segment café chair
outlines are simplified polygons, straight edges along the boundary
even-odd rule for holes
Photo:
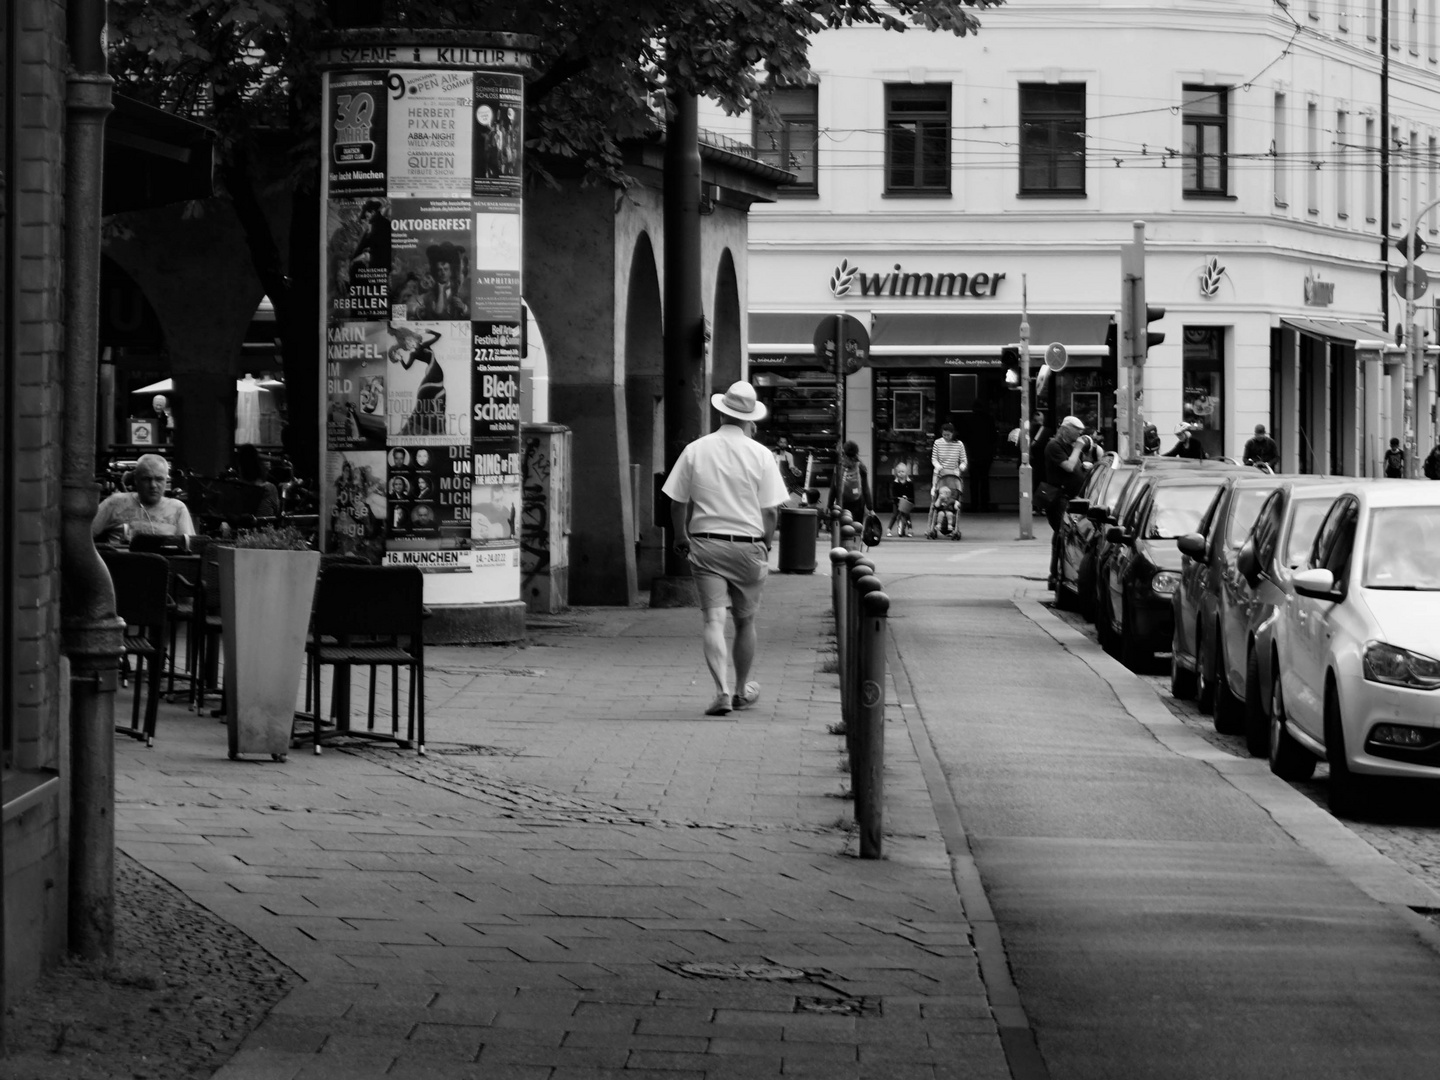
[[[307,646],[312,711],[310,732],[296,733],[295,742],[311,742],[317,755],[325,738],[344,736],[392,742],[407,750],[412,744],[424,755],[424,717],[423,576],[417,567],[360,565],[341,563],[324,567],[317,583],[310,640]],[[370,668],[369,720],[365,730],[351,729],[348,714],[348,690],[339,692],[340,701],[332,701],[333,724],[322,722],[321,677],[324,666],[336,668],[336,687],[348,687],[348,675],[355,666]],[[391,668],[391,732],[375,731],[375,674],[378,667]],[[403,738],[399,731],[399,669],[409,669],[408,725]]]
[[[153,746],[161,682],[166,663],[169,616],[168,588],[170,569],[165,557],[152,553],[104,550],[100,553],[110,573],[115,593],[117,613],[125,622],[124,647],[126,656],[136,659],[131,725],[127,728],[117,725],[116,731],[144,741],[147,746]],[[141,690],[146,685],[146,702],[143,729],[140,717]]]

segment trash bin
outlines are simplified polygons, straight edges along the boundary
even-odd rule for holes
[[[817,564],[816,551],[819,513],[816,509],[781,507],[779,519],[779,553],[777,570],[782,573],[814,573]]]

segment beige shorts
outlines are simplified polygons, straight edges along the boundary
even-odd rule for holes
[[[764,582],[768,572],[768,553],[763,543],[747,543],[692,537],[689,558],[702,609],[724,608],[729,603],[734,617],[747,618],[758,612]]]

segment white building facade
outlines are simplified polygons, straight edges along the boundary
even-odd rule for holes
[[[811,84],[774,93],[778,118],[704,116],[704,126],[753,142],[764,159],[793,169],[800,180],[777,202],[751,211],[748,371],[775,408],[771,432],[828,454],[837,438],[835,379],[813,356],[813,332],[821,317],[844,311],[870,331],[871,363],[845,380],[845,433],[861,445],[883,507],[893,464],[914,457],[926,476],[929,443],[950,420],[987,473],[971,484],[974,505],[1014,503],[1017,450],[1006,436],[1020,423],[1020,393],[1006,388],[1004,349],[1018,342],[1021,311],[1028,308],[1034,365],[1052,341],[1066,345],[1069,364],[1046,382],[1041,400],[1050,426],[1070,412],[1082,416],[1118,447],[1116,375],[1108,361],[1107,330],[1121,307],[1120,247],[1144,221],[1147,302],[1166,311],[1150,328],[1166,335],[1149,353],[1140,408],[1168,448],[1181,421],[1195,423],[1209,454],[1237,457],[1258,423],[1276,435],[1285,471],[1372,475],[1389,436],[1401,434],[1403,379],[1393,331],[1405,318],[1405,304],[1386,283],[1380,238],[1404,236],[1413,213],[1440,197],[1440,0],[1197,0],[1140,4],[1015,1],[984,13],[978,37],[854,28],[821,33],[811,49]],[[1422,459],[1434,441],[1434,359],[1419,365],[1413,432]],[[1440,244],[1440,214],[1431,209],[1420,221],[1421,238]],[[1388,116],[1382,106],[1382,31],[1388,14]],[[1390,138],[1388,205],[1382,205],[1381,139]],[[1429,295],[1418,301],[1418,324],[1434,336],[1434,309]]]

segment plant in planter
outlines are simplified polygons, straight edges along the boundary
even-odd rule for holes
[[[270,754],[274,760],[284,761],[289,748],[320,554],[311,548],[297,529],[289,526],[264,526],[240,532],[230,546],[220,548],[219,555],[229,755],[232,760],[243,754]]]

